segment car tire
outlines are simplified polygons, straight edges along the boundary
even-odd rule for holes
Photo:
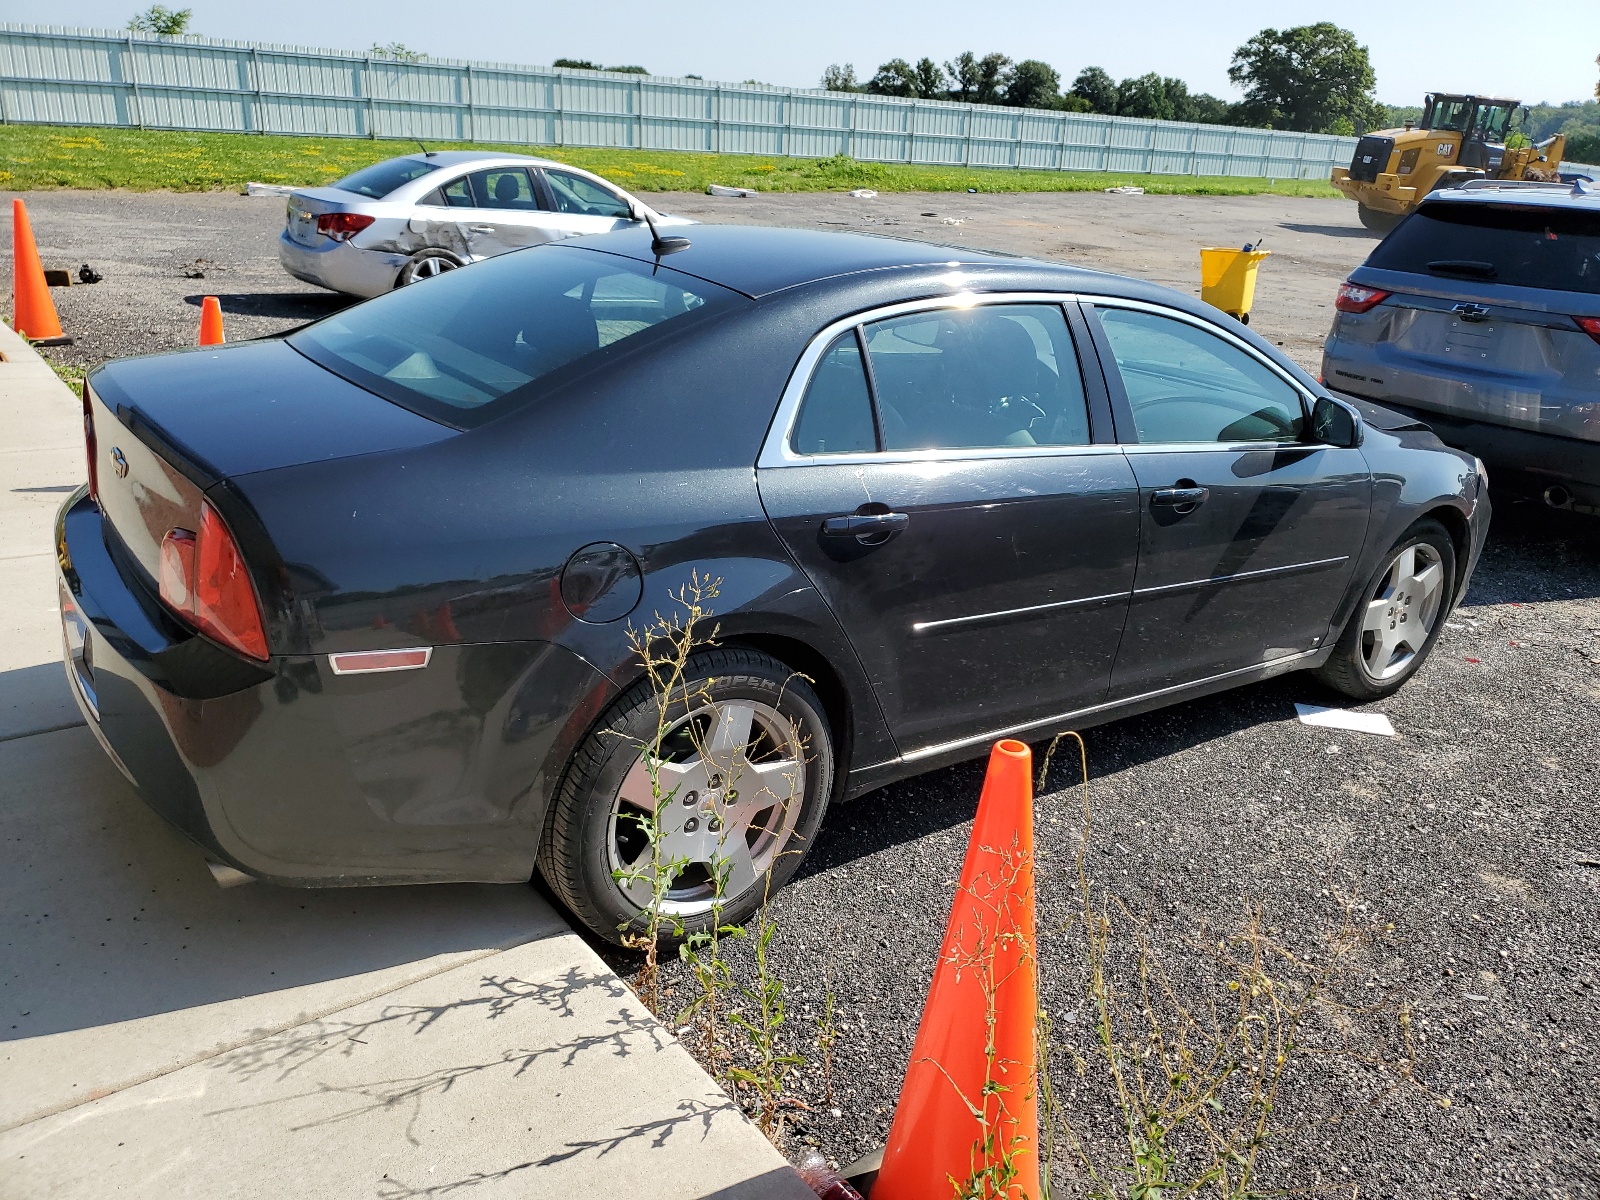
[[[834,741],[820,701],[805,679],[768,655],[744,649],[721,649],[692,655],[677,699],[667,706],[656,806],[668,835],[659,839],[661,856],[685,860],[667,850],[692,838],[720,847],[673,877],[657,934],[666,941],[708,931],[715,924],[743,924],[793,875],[813,842],[835,787]],[[575,752],[552,804],[539,853],[539,873],[582,925],[599,937],[618,946],[634,942],[647,932],[654,877],[648,838],[639,824],[651,796],[643,748],[654,745],[662,710],[647,680],[642,680],[620,696]],[[744,765],[736,760],[725,781],[716,771],[728,762],[712,744],[720,727],[734,728],[749,713]],[[763,798],[779,800],[773,808],[744,817],[736,786],[748,783],[742,805],[758,809]],[[714,872],[723,874],[728,886],[718,898]]]
[[[1358,213],[1362,226],[1371,231],[1381,233],[1387,233],[1395,227],[1401,218],[1399,214],[1393,214],[1374,209],[1362,204],[1358,204]]]
[[[427,279],[465,265],[454,253],[438,248],[428,248],[417,253],[401,268],[396,280],[397,288]]]
[[[1439,637],[1451,607],[1457,575],[1455,544],[1445,527],[1433,519],[1423,519],[1406,530],[1386,554],[1326,662],[1314,672],[1324,684],[1357,701],[1377,700],[1396,691],[1421,667]],[[1432,589],[1417,580],[1436,569]]]

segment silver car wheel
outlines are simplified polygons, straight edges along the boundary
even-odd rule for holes
[[[417,264],[413,273],[414,278],[426,278],[435,276],[456,268],[456,264],[452,261],[439,256],[431,256],[420,260]]]
[[[1384,682],[1406,672],[1424,648],[1441,612],[1443,596],[1444,568],[1438,551],[1426,542],[1418,542],[1402,548],[1391,563],[1375,596],[1368,601],[1362,624],[1360,650],[1365,671],[1373,681]]]
[[[806,763],[798,729],[774,707],[756,700],[730,700],[701,706],[683,717],[661,738],[659,759],[647,747],[628,771],[611,806],[606,841],[608,864],[617,887],[630,904],[642,910],[652,903],[658,869],[672,875],[660,911],[684,918],[709,911],[719,899],[725,905],[759,884],[791,842],[804,804]],[[653,816],[657,824],[655,849],[647,827]]]
[[[406,264],[398,277],[397,286],[403,286],[436,276],[455,269],[461,264],[447,254],[441,253],[423,253]]]

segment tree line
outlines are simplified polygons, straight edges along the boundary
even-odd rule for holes
[[[1367,51],[1350,32],[1327,22],[1281,30],[1264,29],[1235,51],[1227,74],[1244,93],[1242,101],[1231,102],[1205,92],[1193,92],[1183,80],[1152,73],[1116,81],[1100,66],[1085,66],[1064,90],[1060,72],[1037,58],[1015,62],[998,51],[979,56],[969,51],[941,64],[926,56],[913,63],[903,58],[890,59],[862,82],[851,63],[829,65],[820,83],[827,90],[1204,123],[1272,128],[1304,132],[1354,134],[1382,125],[1388,112],[1374,97],[1376,77]]]

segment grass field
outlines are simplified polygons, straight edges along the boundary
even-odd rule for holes
[[[19,191],[60,188],[197,191],[242,189],[247,181],[304,185],[327,184],[375,161],[413,151],[416,144],[402,141],[20,125],[0,125],[0,189]],[[712,182],[767,191],[833,191],[867,187],[882,191],[1090,191],[1126,184],[1141,186],[1151,193],[1237,195],[1265,193],[1336,197],[1326,182],[1197,176],[1150,175],[886,165],[839,158],[816,160],[702,153],[435,143],[429,149],[491,148],[540,155],[594,171],[633,191],[702,191]]]

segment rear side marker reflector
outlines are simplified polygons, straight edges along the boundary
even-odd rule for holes
[[[432,647],[409,649],[337,653],[329,655],[329,664],[335,675],[388,672],[424,668],[430,663]]]
[[[1600,318],[1592,317],[1576,317],[1574,319],[1580,328],[1599,344],[1600,342]]]

